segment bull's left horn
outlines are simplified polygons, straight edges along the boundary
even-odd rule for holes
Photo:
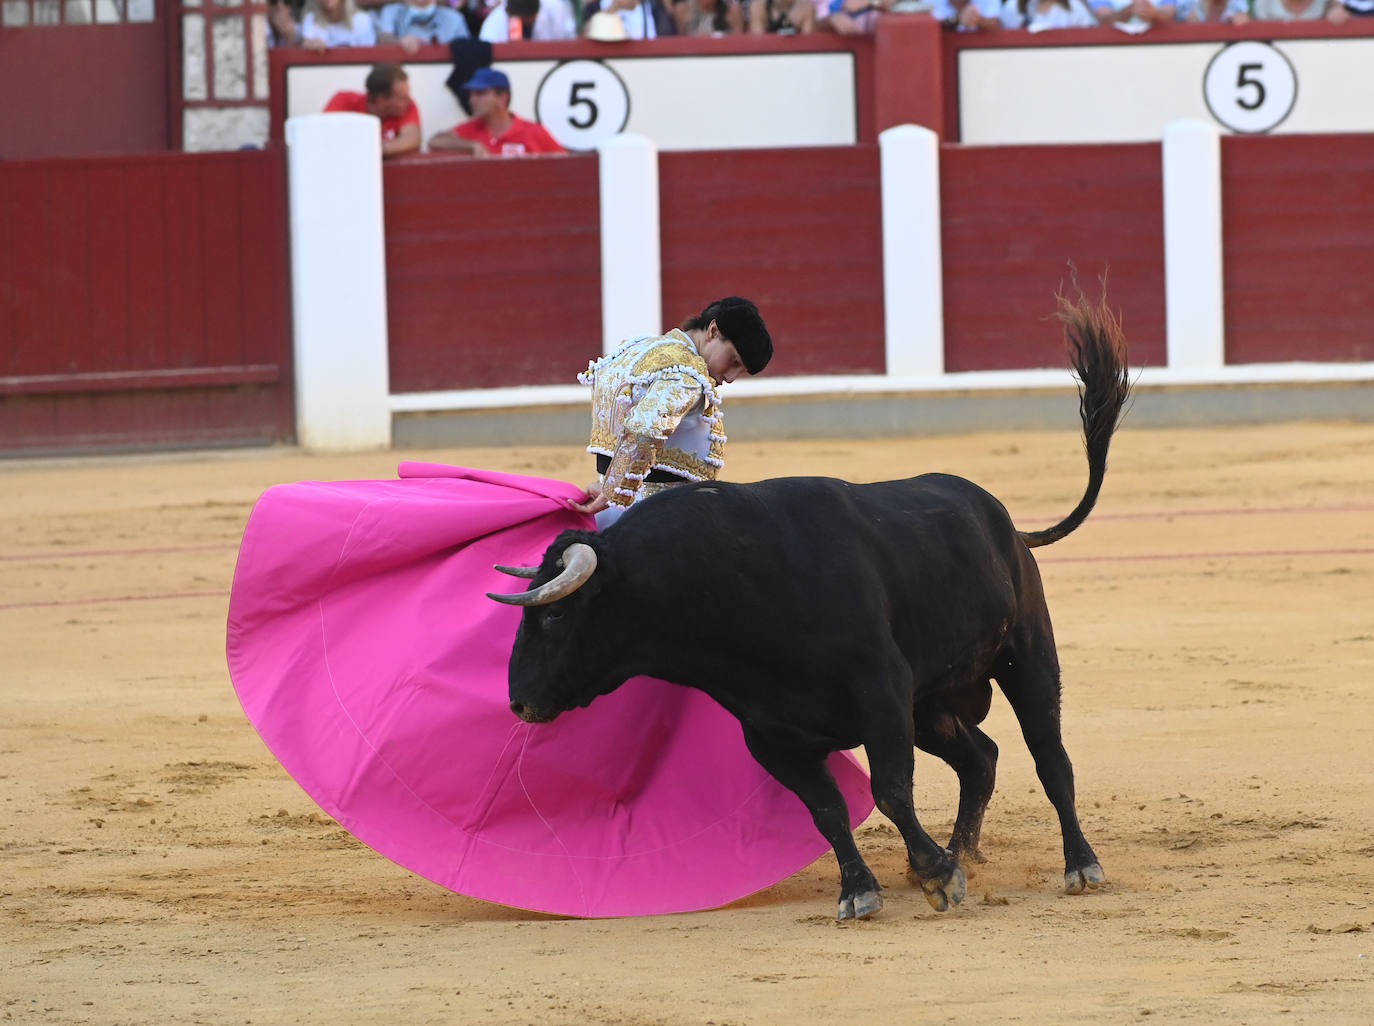
[[[512,576],[527,579],[532,579],[537,576],[539,569],[539,565],[527,566],[511,566],[496,564],[493,569]]]
[[[591,576],[597,565],[597,555],[592,547],[584,543],[574,543],[566,548],[561,558],[565,568],[557,577],[541,586],[522,593],[512,594],[487,593],[487,597],[502,603],[523,606],[545,605],[561,599],[581,587]]]

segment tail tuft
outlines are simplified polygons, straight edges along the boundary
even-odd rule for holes
[[[1104,287],[1102,297],[1095,303],[1087,299],[1075,280],[1076,300],[1059,294],[1057,316],[1065,325],[1065,337],[1071,365],[1078,379],[1079,407],[1089,468],[1089,482],[1083,497],[1073,511],[1060,523],[1043,531],[1019,533],[1029,547],[1048,545],[1060,540],[1081,525],[1095,505],[1105,474],[1108,451],[1112,437],[1119,424],[1130,395],[1126,340],[1118,316],[1108,307]]]

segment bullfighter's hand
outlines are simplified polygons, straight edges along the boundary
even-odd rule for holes
[[[585,495],[581,501],[568,500],[569,508],[585,514],[593,515],[608,507],[610,503],[602,491],[598,482],[592,482],[588,487]]]

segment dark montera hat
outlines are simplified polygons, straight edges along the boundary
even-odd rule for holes
[[[762,371],[769,363],[774,352],[770,334],[758,309],[752,301],[738,296],[729,296],[716,301],[703,310],[698,319],[704,327],[713,319],[724,338],[734,344],[749,374],[754,375]]]

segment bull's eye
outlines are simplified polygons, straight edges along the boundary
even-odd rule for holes
[[[564,614],[561,608],[555,606],[546,610],[544,619],[546,623],[556,623],[562,620]]]

